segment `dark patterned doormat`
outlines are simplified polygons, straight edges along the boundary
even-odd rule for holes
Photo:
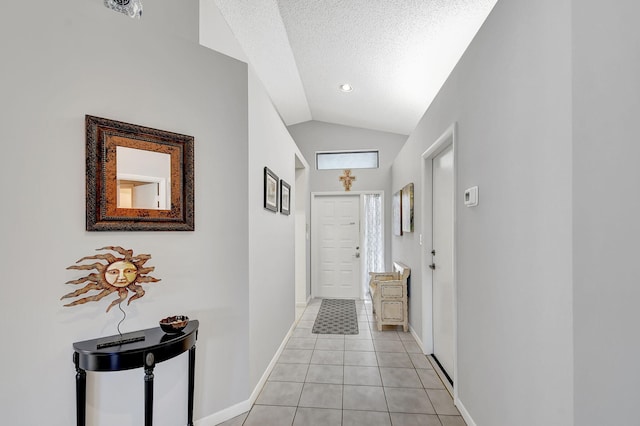
[[[359,334],[356,309],[355,304],[355,300],[347,299],[323,299],[311,333],[320,334],[339,334],[350,335]]]

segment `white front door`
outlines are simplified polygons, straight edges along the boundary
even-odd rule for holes
[[[360,196],[356,195],[340,196],[342,195],[324,196],[314,196],[314,203],[312,221],[312,247],[314,271],[314,296],[324,298],[360,298],[359,284],[360,270]]]
[[[453,273],[453,225],[454,203],[453,195],[454,159],[452,146],[450,145],[432,160],[432,190],[433,228],[432,233],[433,243],[432,247],[433,299],[433,351],[434,355],[448,375],[453,379],[454,367],[454,296]]]

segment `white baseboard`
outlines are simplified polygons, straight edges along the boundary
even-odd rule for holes
[[[439,377],[446,389],[453,398],[454,400],[454,404],[458,410],[465,421],[467,426],[476,426],[476,424],[471,417],[469,413],[464,405],[457,395],[457,389],[453,388],[447,379],[444,373],[430,353],[427,357],[433,368],[436,373]]]
[[[250,410],[252,405],[250,400],[246,400],[235,405],[222,410],[204,418],[198,420],[194,422],[195,426],[213,426],[217,425],[242,414]]]
[[[423,354],[425,354],[424,347],[421,339],[418,335],[413,327],[409,323],[409,330],[411,334],[414,338],[416,342],[419,346],[422,351]]]
[[[475,423],[459,398],[455,399],[454,403],[458,409],[467,425],[468,426],[477,426],[476,423]]]
[[[307,301],[301,302],[296,302],[295,306],[297,307],[295,308],[306,308],[311,300],[312,300],[312,296],[310,296],[305,300]]]
[[[285,347],[288,340],[292,334],[299,320],[300,319],[295,320],[272,359],[267,368],[255,387],[250,397],[250,402],[252,406],[254,403],[272,371],[277,361]]]
[[[298,323],[298,319],[295,320],[272,359],[261,378],[255,387],[248,400],[246,400],[194,422],[196,426],[213,426],[233,418],[250,410],[260,393],[286,345],[287,342]]]

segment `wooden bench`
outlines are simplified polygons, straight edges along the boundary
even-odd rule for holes
[[[382,331],[382,325],[402,325],[404,332],[408,332],[408,304],[407,281],[410,274],[410,268],[406,265],[400,262],[393,262],[394,272],[371,272],[369,284],[373,307],[373,312],[377,325],[378,331]]]

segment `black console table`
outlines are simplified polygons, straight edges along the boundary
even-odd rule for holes
[[[125,339],[135,336],[139,338],[143,336],[144,340],[112,346],[98,348],[107,338],[95,339],[73,343],[74,352],[73,359],[76,370],[76,388],[77,426],[85,426],[86,420],[86,371],[94,371],[101,372],[118,371],[144,367],[145,395],[145,426],[153,426],[153,392],[154,370],[155,364],[172,358],[188,350],[189,354],[188,402],[187,425],[193,426],[194,379],[195,367],[195,345],[199,324],[198,320],[191,320],[183,331],[177,334],[166,334],[158,327],[121,335]],[[113,340],[120,336],[111,336]]]

